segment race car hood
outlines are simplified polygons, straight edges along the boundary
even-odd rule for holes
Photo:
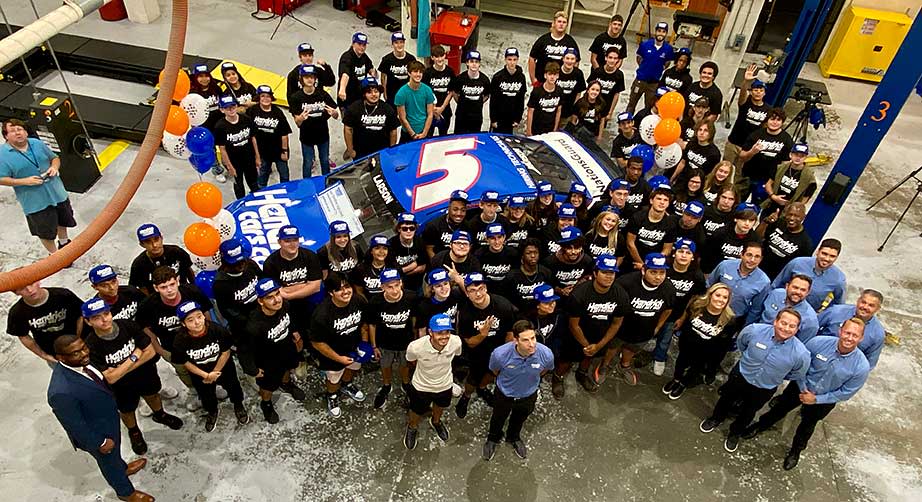
[[[585,147],[571,136],[562,132],[551,132],[549,133],[530,137],[543,142],[547,145],[566,161],[573,172],[588,189],[594,200],[598,200],[605,191],[612,180],[611,175]]]

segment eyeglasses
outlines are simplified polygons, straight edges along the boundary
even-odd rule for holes
[[[413,226],[402,226],[404,227],[399,227],[399,230],[402,231],[415,231],[417,227]]]

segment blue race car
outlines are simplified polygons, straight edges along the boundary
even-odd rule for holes
[[[316,250],[328,241],[328,221],[343,220],[349,223],[353,238],[362,243],[375,234],[392,235],[396,216],[402,212],[414,212],[421,225],[445,213],[452,190],[461,189],[470,193],[473,202],[484,190],[495,190],[505,197],[521,194],[534,199],[537,181],[546,180],[552,183],[560,196],[566,195],[572,181],[581,181],[596,201],[611,181],[623,173],[587,133],[576,138],[564,132],[554,132],[529,138],[488,133],[439,137],[394,146],[340,167],[325,177],[317,177],[277,184],[248,195],[227,206],[238,224],[238,236],[245,236],[253,246],[253,259],[260,265],[271,252],[278,248],[277,233],[282,226],[292,224],[300,228],[303,246]]]

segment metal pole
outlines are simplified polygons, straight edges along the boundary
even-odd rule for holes
[[[829,13],[833,0],[806,0],[800,15],[792,33],[789,41],[784,50],[786,56],[777,73],[774,81],[767,90],[765,102],[777,107],[783,107],[785,102],[793,87],[813,46],[816,42],[821,27]]]
[[[24,55],[33,48],[38,47],[55,35],[61,32],[67,27],[77,22],[87,14],[92,12],[113,0],[65,0],[63,5],[0,41],[0,67],[4,67],[11,62]]]

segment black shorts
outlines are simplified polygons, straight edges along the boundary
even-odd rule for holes
[[[64,201],[54,206],[49,206],[37,212],[26,215],[27,224],[31,234],[32,235],[45,240],[54,240],[57,236],[58,227],[74,228],[76,224],[71,204],[68,198]]]
[[[579,362],[587,357],[583,351],[583,347],[571,334],[567,333],[562,337],[560,348],[560,357],[562,361],[569,362]],[[593,357],[602,357],[609,346],[610,348],[613,342],[609,342],[606,346],[599,348]],[[592,339],[588,339],[588,343],[596,343],[601,340]]]
[[[137,408],[142,396],[156,395],[161,389],[161,381],[154,361],[149,361],[136,369],[128,373],[111,386],[119,412],[124,413],[133,413]]]
[[[273,392],[277,390],[281,385],[283,376],[289,371],[296,368],[299,364],[299,354],[295,352],[290,354],[286,353],[277,360],[272,362],[272,364],[261,364],[260,368],[263,372],[263,376],[255,378],[257,385],[262,390]]]
[[[452,397],[452,388],[436,393],[420,391],[414,388],[410,394],[410,410],[417,415],[422,415],[430,411],[433,404],[441,408],[447,408],[450,406]]]
[[[467,384],[475,387],[479,387],[485,375],[491,374],[489,367],[489,359],[484,359],[480,357],[473,357],[469,362],[469,370],[465,382]]]

